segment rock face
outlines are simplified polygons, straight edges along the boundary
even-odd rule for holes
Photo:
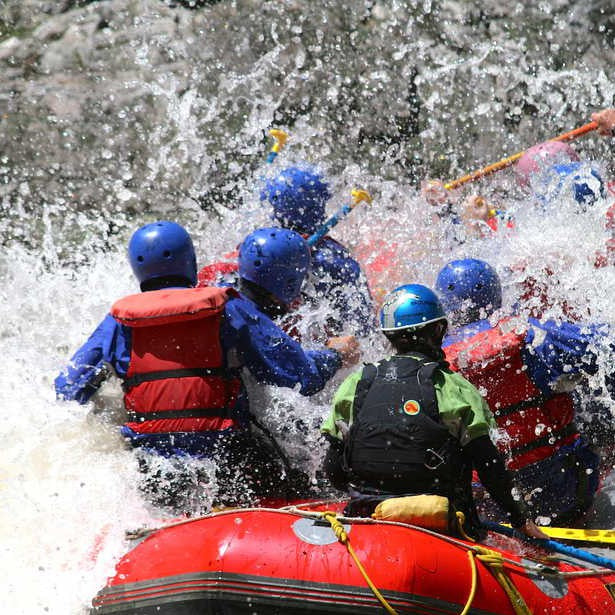
[[[588,121],[590,112],[614,103],[615,87],[612,78],[615,9],[598,2],[551,2],[539,9],[519,3],[414,0],[409,2],[338,0],[268,2],[249,0],[192,3],[155,0],[55,1],[0,2],[0,232],[5,242],[15,239],[33,246],[41,242],[50,223],[76,243],[91,235],[104,237],[123,228],[123,221],[137,215],[188,217],[221,207],[237,207],[262,169],[268,147],[267,128],[284,127],[294,136],[289,159],[310,159],[339,174],[349,167],[380,177],[410,183],[427,174],[449,178]],[[587,153],[602,154],[606,145],[594,138],[583,144]]]

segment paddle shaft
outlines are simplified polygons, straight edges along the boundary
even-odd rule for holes
[[[355,204],[351,205],[345,205],[319,228],[314,234],[309,237],[306,241],[310,247],[314,245],[333,227],[344,217],[351,211]]]
[[[513,155],[450,182],[444,185],[445,189],[450,190],[454,189],[466,183],[472,182],[501,170],[510,166],[518,160],[528,150],[524,150]],[[599,128],[597,122],[592,121],[578,128],[560,135],[548,141],[562,141],[564,142],[573,140],[580,136]]]
[[[306,241],[310,247],[314,246],[331,228],[338,224],[340,220],[350,213],[355,206],[364,201],[371,203],[372,199],[368,192],[362,190],[352,190],[353,202],[349,205],[345,205],[321,226],[316,232],[306,239]]]
[[[593,553],[563,544],[553,540],[544,540],[529,538],[522,533],[514,529],[493,522],[483,521],[483,526],[487,529],[511,537],[523,540],[527,542],[555,552],[571,556],[577,559],[601,566],[615,571],[615,561]]]

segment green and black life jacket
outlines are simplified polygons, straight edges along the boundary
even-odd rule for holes
[[[362,493],[415,494],[424,493],[442,495],[455,500],[456,486],[465,481],[462,477],[465,470],[460,445],[440,419],[433,380],[434,371],[447,365],[419,354],[412,356],[395,356],[376,365],[369,364],[364,367],[361,379],[357,385],[353,409],[353,421],[345,442],[344,461],[352,486]]]

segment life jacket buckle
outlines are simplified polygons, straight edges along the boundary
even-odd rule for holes
[[[442,465],[446,461],[442,455],[430,448],[426,449],[426,450],[426,458],[424,462],[425,467],[430,470],[435,470]]]

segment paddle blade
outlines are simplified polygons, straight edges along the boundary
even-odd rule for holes
[[[540,529],[551,538],[561,540],[585,542],[593,542],[601,544],[615,544],[615,530],[566,528],[545,526],[540,526]],[[505,527],[510,527],[507,523]]]

